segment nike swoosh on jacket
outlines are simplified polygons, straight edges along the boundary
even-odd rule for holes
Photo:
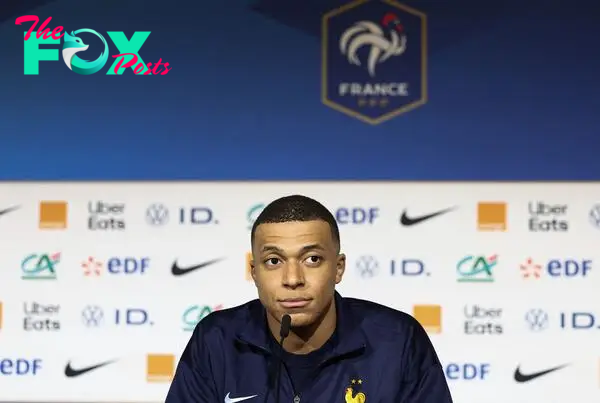
[[[342,297],[336,293],[338,343],[329,359],[332,364],[323,366],[315,381],[301,393],[301,402],[343,402],[348,387],[354,387],[353,393],[362,392],[366,397],[366,401],[393,403],[453,403],[442,366],[426,333],[420,324],[408,314],[368,301]],[[222,403],[228,393],[244,396],[256,395],[255,403],[275,403],[275,396],[272,367],[274,354],[269,350],[264,308],[257,299],[241,306],[211,313],[198,324],[181,357],[165,403]],[[281,402],[292,402],[294,397],[291,381],[286,371],[280,371]],[[349,374],[362,380],[359,390],[349,377]]]

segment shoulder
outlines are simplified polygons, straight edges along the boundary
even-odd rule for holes
[[[215,338],[222,339],[234,338],[247,324],[250,319],[260,313],[262,306],[259,300],[256,299],[237,306],[212,312],[200,321],[197,325],[194,331],[196,338],[200,337],[206,341],[214,340]]]
[[[349,313],[354,316],[367,341],[371,352],[383,363],[387,362],[392,366],[399,365],[403,374],[404,379],[412,379],[423,374],[432,367],[439,368],[441,364],[434,347],[422,325],[412,316],[407,313],[376,303],[359,299],[345,298]]]
[[[416,338],[419,342],[424,336],[429,342],[425,331],[421,325],[414,317],[407,313],[384,305],[369,301],[355,298],[344,298],[344,303],[347,307],[349,311],[359,323],[361,328],[370,339],[377,339],[377,341],[386,341],[403,344]]]

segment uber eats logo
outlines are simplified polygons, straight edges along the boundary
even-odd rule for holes
[[[503,326],[501,322],[502,316],[502,309],[498,308],[486,307],[476,304],[471,305],[466,305],[463,310],[465,318],[464,325],[464,333],[470,335],[501,335],[503,332]]]
[[[36,302],[25,302],[23,305],[24,312],[23,323],[23,330],[30,332],[59,331],[61,327],[59,318],[58,317],[60,310],[60,305],[56,304],[43,304]]]
[[[529,202],[528,208],[529,216],[530,214],[528,225],[529,231],[534,232],[567,232],[569,229],[569,223],[567,219],[567,214],[568,206],[565,204],[553,204],[541,201],[536,201],[534,202]]]
[[[88,229],[94,231],[121,231],[126,229],[126,223],[124,219],[125,207],[125,203],[114,203],[103,201],[88,201]]]

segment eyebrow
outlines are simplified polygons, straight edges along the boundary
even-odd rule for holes
[[[274,245],[264,245],[262,249],[261,248],[261,252],[269,252],[284,253],[283,249],[280,248]],[[304,253],[310,250],[324,250],[324,248],[319,244],[314,243],[316,244],[311,244],[303,246],[299,252]]]

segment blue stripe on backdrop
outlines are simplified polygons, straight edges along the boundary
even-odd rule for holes
[[[261,179],[284,180],[319,179],[462,180],[592,180],[600,178],[600,159],[596,158],[600,125],[595,91],[600,62],[596,41],[600,30],[594,18],[594,2],[579,0],[546,2],[512,0],[500,2],[408,0],[404,3],[427,13],[429,36],[429,101],[422,107],[374,127],[323,105],[320,100],[320,15],[344,2],[336,0],[273,1],[121,0],[65,0],[28,2],[36,7],[26,11],[16,0],[6,0],[0,15],[0,46],[3,50],[0,167],[0,179],[74,180],[217,179]],[[91,28],[100,32],[124,31],[129,38],[134,31],[152,31],[141,52],[147,62],[161,58],[174,68],[166,76],[134,77],[130,70],[122,76],[108,76],[103,73],[84,76],[69,71],[63,63],[41,62],[40,75],[23,75],[23,28],[15,25],[15,17],[29,13],[53,18],[48,27],[62,25],[68,29]],[[97,56],[92,45],[85,56],[91,60]]]

